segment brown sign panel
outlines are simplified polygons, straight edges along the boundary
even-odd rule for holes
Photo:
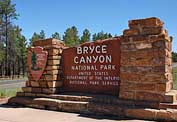
[[[29,72],[31,77],[30,77],[31,79],[29,80],[35,80],[35,81],[39,80],[41,76],[44,71],[46,65],[48,52],[47,51],[43,51],[43,48],[38,46],[39,47],[36,47],[28,48],[27,59],[27,63],[29,68]]]
[[[63,51],[63,60],[64,82],[64,90],[66,91],[77,92],[96,93],[107,94],[118,95],[119,90],[120,78],[119,79],[120,73],[120,39],[118,38],[116,39],[86,43],[77,47],[68,48]]]

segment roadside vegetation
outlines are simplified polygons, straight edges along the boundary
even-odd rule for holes
[[[174,89],[176,89],[177,91],[177,67],[176,67],[174,68],[173,69],[173,80],[174,82],[173,81]]]
[[[15,96],[17,92],[21,91],[21,88],[15,88],[11,89],[0,89],[0,98],[10,97]]]

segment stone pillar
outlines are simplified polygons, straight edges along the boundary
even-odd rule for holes
[[[173,83],[172,80],[172,68],[171,41],[168,36],[167,32],[163,27],[164,23],[157,18],[149,18],[145,19],[133,20],[129,21],[129,29],[124,30],[121,43],[121,62],[120,77],[121,81],[119,97],[124,99],[152,101],[157,101],[161,102],[166,101],[166,94],[171,91]]]
[[[65,44],[61,41],[54,39],[47,39],[43,40],[40,40],[33,42],[33,45],[34,47],[39,46],[43,48],[45,52],[46,50],[48,53],[47,63],[43,73],[39,80],[37,81],[32,81],[29,75],[29,79],[26,83],[26,87],[24,87],[22,88],[23,92],[28,94],[29,93],[33,93],[40,94],[38,93],[51,94],[56,93],[58,92],[60,87],[62,87],[63,82],[62,79],[62,74],[61,61],[61,57],[62,51],[65,47]]]

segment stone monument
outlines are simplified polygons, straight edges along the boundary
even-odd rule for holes
[[[28,49],[28,57],[29,79],[26,83],[26,86],[22,88],[23,92],[18,92],[17,95],[9,100],[9,104],[21,105],[35,108],[79,113],[92,114],[98,114],[131,117],[140,119],[177,121],[177,104],[175,104],[177,95],[177,91],[173,89],[172,67],[171,40],[163,26],[164,23],[158,18],[153,17],[144,19],[132,20],[129,21],[129,29],[124,30],[122,35],[117,37],[85,43],[76,47],[67,48],[62,41],[54,39],[38,40],[33,43],[33,47]]]

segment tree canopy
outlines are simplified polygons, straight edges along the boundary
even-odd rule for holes
[[[82,36],[81,37],[80,43],[82,44],[83,43],[91,41],[90,40],[91,33],[90,33],[88,29],[85,29],[83,32]]]
[[[33,42],[41,39],[45,39],[46,38],[44,30],[41,30],[39,34],[35,32],[33,34],[31,38],[29,43],[30,45],[31,46]]]
[[[109,38],[111,38],[113,36],[109,33],[104,33],[102,30],[101,32],[95,33],[93,35],[92,39],[93,41],[106,39]]]
[[[70,27],[72,28],[67,28],[65,32],[64,33],[63,40],[68,47],[69,45],[69,47],[78,45],[80,43],[79,40],[78,31],[76,27],[74,26]]]
[[[26,65],[25,67],[26,55],[26,41],[25,37],[21,34],[22,29],[18,26],[14,24],[12,20],[17,18],[19,16],[16,12],[15,4],[12,4],[11,0],[0,0],[0,68],[0,76],[11,76],[20,75],[22,72],[24,76],[25,75]]]
[[[54,32],[56,33],[53,33],[51,37],[56,39],[61,40],[60,34],[58,32]]]

